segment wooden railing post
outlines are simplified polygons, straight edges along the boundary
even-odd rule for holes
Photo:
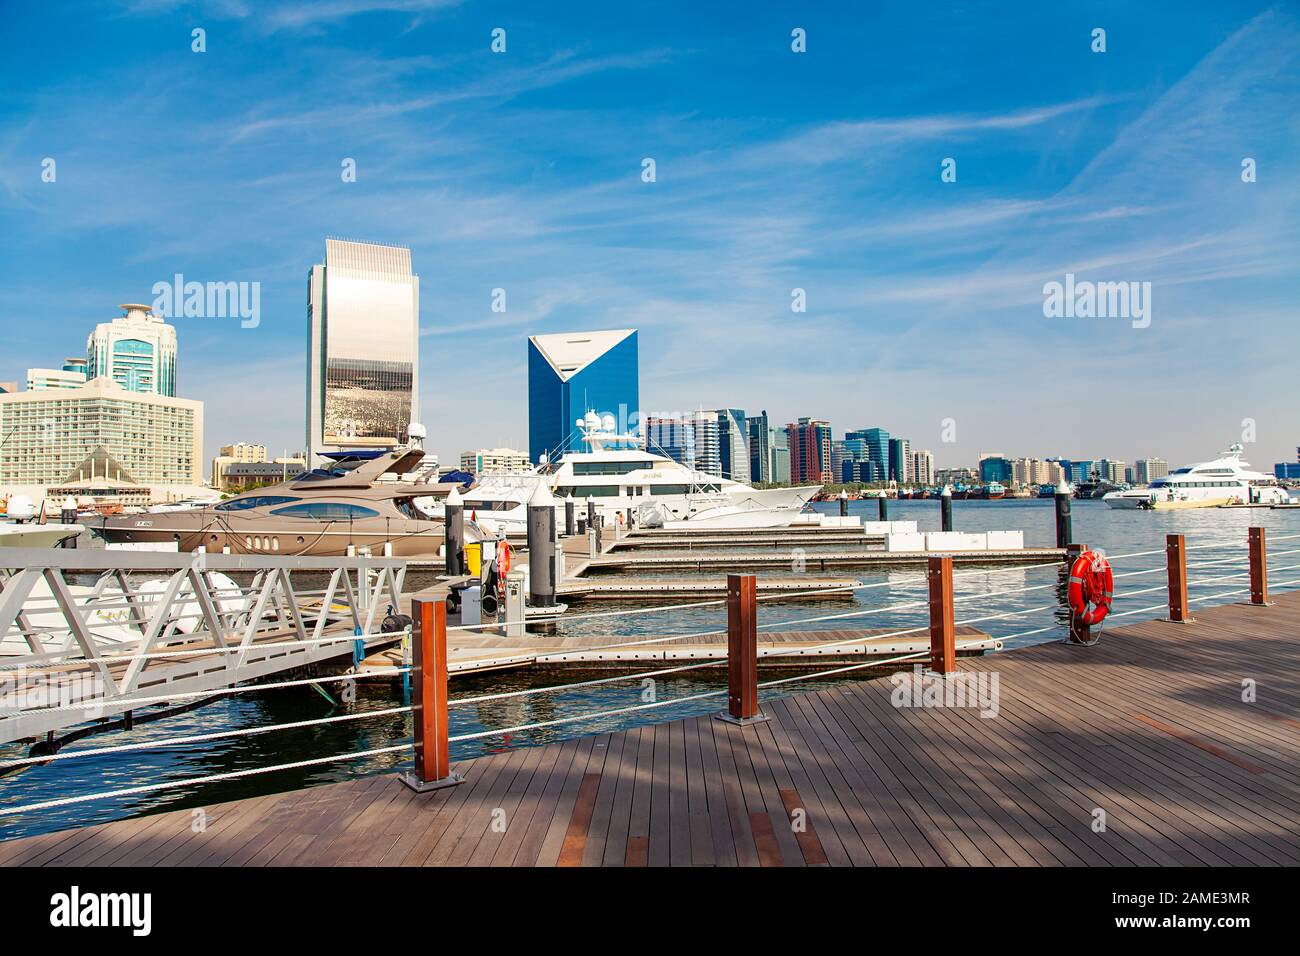
[[[930,618],[931,661],[930,669],[937,674],[948,674],[956,671],[956,662],[952,557],[928,557],[929,612]]]
[[[417,599],[412,600],[413,639],[412,674],[413,693],[412,697],[415,747],[414,769],[402,776],[402,781],[419,793],[459,784],[464,778],[450,769],[448,703],[447,693],[446,600]]]
[[[757,680],[756,579],[753,574],[729,574],[727,580],[728,642],[728,711],[716,715],[722,720],[741,725],[764,721],[769,719],[759,710]]]
[[[1265,529],[1261,527],[1252,527],[1248,529],[1251,605],[1264,606],[1268,604],[1268,583],[1267,578]]]
[[[1188,605],[1186,571],[1186,549],[1184,536],[1180,534],[1168,534],[1166,547],[1167,559],[1169,621],[1179,623],[1189,623],[1193,621]]]

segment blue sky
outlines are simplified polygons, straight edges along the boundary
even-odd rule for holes
[[[1293,458],[1300,437],[1296,406],[1300,199],[1300,10],[1262,3],[561,4],[362,0],[52,4],[0,2],[0,381],[82,351],[87,330],[179,271],[192,281],[260,281],[262,323],[179,318],[181,394],[207,402],[206,446],[260,440],[277,450],[302,446],[306,278],[328,235],[409,245],[421,283],[423,418],[444,461],[480,444],[526,446],[526,335],[546,331],[638,327],[646,409],[765,408],[782,423],[809,414],[843,429],[882,425],[948,464],[972,463],[980,453],[1201,460],[1240,437],[1244,418],[1256,421],[1255,465]],[[1119,319],[1044,318],[1043,285],[1071,273],[1084,280],[1152,282],[1151,327]],[[807,30],[807,53],[790,51],[792,28]],[[41,182],[42,158],[57,159],[57,182]],[[641,182],[642,158],[656,159],[657,183]],[[806,289],[807,312],[790,311],[792,288]],[[957,160],[957,182],[940,182],[941,161]],[[206,29],[207,53],[190,51],[193,28]],[[489,51],[495,27],[506,29],[507,53]],[[507,313],[490,311],[495,287],[507,289]],[[1258,181],[1241,182],[1242,158],[1257,161]],[[340,162],[356,159],[357,182],[341,182]],[[1106,29],[1106,53],[1091,52],[1093,28]],[[940,440],[951,417],[957,442]]]

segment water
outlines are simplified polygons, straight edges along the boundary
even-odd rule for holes
[[[1113,556],[1157,552],[1114,561],[1118,597],[1106,626],[1158,616],[1164,604],[1164,534],[1184,533],[1189,544],[1189,585],[1194,606],[1240,600],[1246,585],[1246,528],[1264,525],[1270,534],[1270,587],[1279,592],[1300,584],[1300,551],[1300,524],[1300,513],[1259,509],[1205,509],[1176,512],[1117,511],[1095,501],[1073,503],[1074,538]],[[50,762],[0,777],[0,810],[42,801],[237,771],[405,744],[413,735],[409,713],[397,713],[311,727]],[[227,780],[0,816],[0,838],[11,838],[164,810],[191,808],[398,769],[409,764],[409,750]],[[397,682],[374,681],[360,684],[355,705],[334,705],[310,687],[245,693],[172,718],[78,741],[65,752],[352,714],[372,713],[403,705]],[[957,622],[970,622],[1013,647],[1063,636],[1059,564],[1050,567],[958,569],[954,585]],[[760,602],[761,629],[922,628],[927,620],[922,572],[836,571],[826,576],[857,578],[870,586],[850,598]],[[452,708],[452,737],[640,705],[644,688],[635,680]],[[725,611],[720,605],[632,615],[609,616],[637,606],[601,603],[577,607],[558,633],[619,638],[684,634],[725,628]],[[631,713],[452,743],[453,758],[458,759],[720,710],[724,694]],[[1051,500],[954,501],[956,530],[1024,530],[1026,546],[1053,546],[1054,516]],[[609,676],[609,672],[527,669],[455,679],[454,699]],[[725,689],[725,669],[712,667],[658,679],[656,700],[666,702]],[[917,521],[921,530],[939,530],[938,501],[890,501],[890,518]],[[792,693],[863,678],[862,672],[783,685],[781,692]],[[876,519],[876,501],[850,502],[850,513]],[[0,746],[0,760],[26,756],[24,745]],[[838,513],[838,502],[817,506],[828,513]],[[796,667],[761,678],[798,674]]]

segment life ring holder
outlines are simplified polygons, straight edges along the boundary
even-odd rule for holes
[[[1091,641],[1072,640],[1074,630],[1065,642],[1080,646],[1093,646],[1100,641],[1101,630],[1100,625],[1112,609],[1114,590],[1113,570],[1103,553],[1085,550],[1078,555],[1069,570],[1067,597],[1072,623],[1077,619],[1090,630],[1096,628],[1098,633]]]

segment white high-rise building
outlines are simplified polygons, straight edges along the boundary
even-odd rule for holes
[[[172,397],[176,396],[176,374],[177,340],[175,328],[153,313],[150,305],[129,303],[118,306],[125,311],[124,316],[96,325],[86,341],[86,381],[101,377],[111,379],[128,391]]]
[[[406,443],[410,424],[418,421],[418,392],[419,278],[413,272],[409,248],[327,238],[325,262],[310,269],[308,298],[307,451],[312,465],[319,463],[321,454],[355,448],[393,447]]]
[[[924,486],[928,486],[934,484],[934,459],[932,453],[928,450],[921,450],[911,453],[911,481]]]
[[[1152,480],[1168,475],[1168,461],[1156,458],[1141,459],[1136,462],[1134,467],[1135,483],[1144,485],[1149,484]]]

